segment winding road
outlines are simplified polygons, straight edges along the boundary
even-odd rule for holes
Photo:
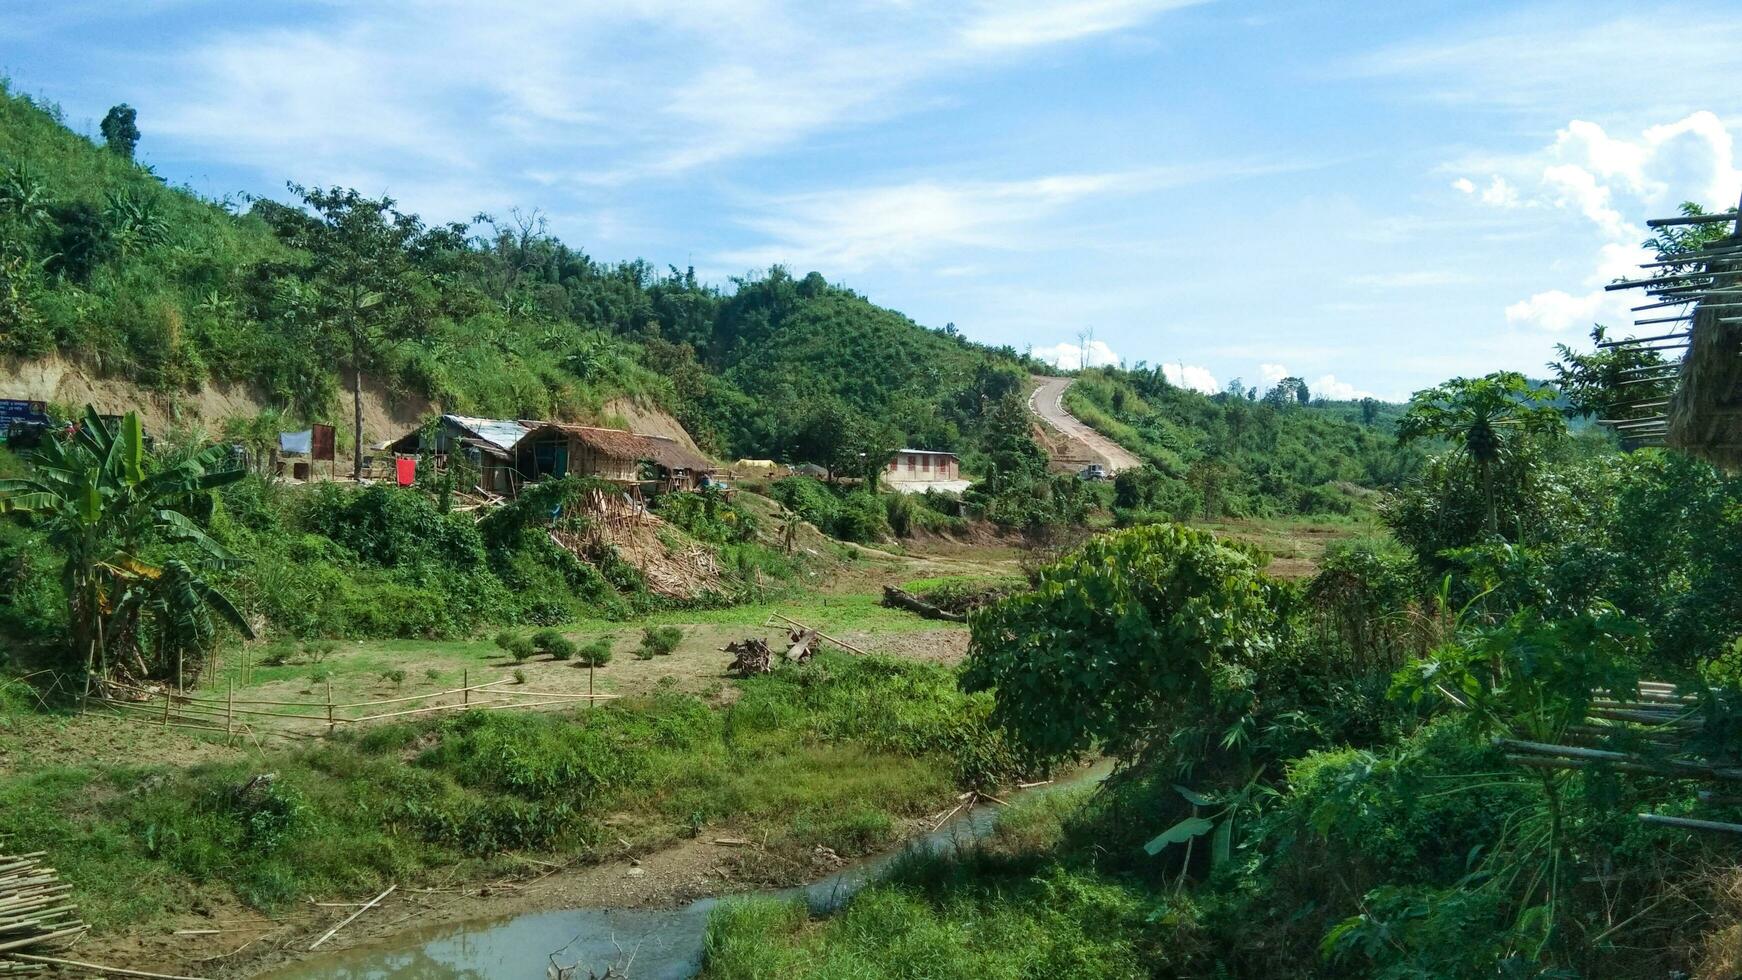
[[[1031,413],[1076,445],[1085,458],[1102,460],[1109,477],[1123,470],[1140,467],[1142,463],[1138,457],[1088,426],[1067,411],[1062,404],[1063,395],[1074,379],[1066,377],[1050,377],[1036,376],[1037,387],[1030,396],[1028,404]]]

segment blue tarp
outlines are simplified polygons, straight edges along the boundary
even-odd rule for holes
[[[280,451],[289,454],[299,454],[306,455],[310,453],[312,448],[312,429],[298,432],[281,433],[279,437]]]

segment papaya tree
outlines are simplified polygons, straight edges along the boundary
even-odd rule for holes
[[[1457,378],[1416,393],[1396,426],[1400,444],[1428,438],[1444,438],[1474,467],[1483,495],[1486,530],[1492,535],[1499,530],[1495,488],[1499,470],[1526,450],[1533,439],[1558,437],[1565,432],[1563,415],[1552,405],[1556,396],[1550,388],[1534,385],[1518,372],[1504,371],[1473,379]]]

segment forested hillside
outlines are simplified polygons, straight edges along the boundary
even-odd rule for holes
[[[1066,404],[1080,419],[1144,458],[1153,468],[1142,480],[1130,479],[1125,505],[1177,518],[1348,512],[1354,504],[1350,488],[1394,488],[1419,469],[1425,456],[1419,448],[1399,444],[1395,427],[1400,408],[1371,400],[1361,403],[1299,403],[1292,393],[1274,391],[1260,400],[1255,391],[1206,395],[1169,384],[1159,367],[1127,369],[1099,368],[1087,371],[1067,393]]]
[[[434,226],[383,201],[333,189],[291,187],[294,208],[266,199],[211,202],[165,183],[123,153],[99,146],[61,125],[58,109],[6,91],[0,101],[0,354],[21,360],[63,353],[96,372],[174,396],[214,381],[247,383],[296,422],[345,420],[347,408],[334,397],[355,364],[394,394],[425,396],[451,411],[488,416],[590,418],[612,397],[631,395],[673,412],[707,449],[724,456],[816,456],[839,448],[800,444],[818,416],[860,442],[906,442],[975,455],[984,406],[1018,391],[1031,365],[1012,349],[989,350],[947,332],[929,330],[813,273],[796,279],[780,268],[721,287],[701,282],[692,270],[659,270],[644,261],[603,262],[549,235],[537,213]]]

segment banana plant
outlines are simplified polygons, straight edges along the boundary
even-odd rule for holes
[[[30,514],[46,532],[49,544],[66,556],[62,574],[72,635],[72,657],[84,659],[87,695],[93,675],[105,674],[112,665],[111,638],[132,645],[141,612],[151,612],[160,630],[178,626],[182,637],[215,614],[251,638],[252,632],[236,605],[204,579],[203,573],[237,567],[243,562],[212,539],[187,515],[211,490],[242,478],[243,472],[231,466],[228,446],[213,446],[154,473],[147,466],[143,427],[137,412],[129,412],[113,427],[88,406],[82,421],[61,438],[50,439],[32,456],[32,470],[27,478],[0,481],[0,513]],[[146,553],[157,545],[183,545],[192,559],[155,563]]]
[[[1181,868],[1181,880],[1189,866],[1196,839],[1210,834],[1210,857],[1212,869],[1220,867],[1231,858],[1236,825],[1244,812],[1256,810],[1263,798],[1273,795],[1275,791],[1261,784],[1262,768],[1237,792],[1218,796],[1198,792],[1184,786],[1174,785],[1173,789],[1193,808],[1191,815],[1179,821],[1145,844],[1144,851],[1153,858],[1174,845],[1185,845],[1186,851]],[[1205,816],[1204,810],[1214,811]]]

